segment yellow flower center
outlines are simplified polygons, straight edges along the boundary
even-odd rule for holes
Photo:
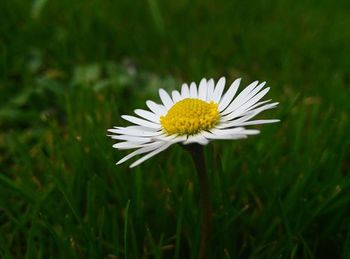
[[[186,98],[178,102],[171,107],[165,116],[160,116],[160,122],[163,128],[167,134],[192,135],[196,134],[203,130],[207,130],[213,128],[220,118],[218,110],[218,106],[216,103],[212,102],[209,103],[199,99],[190,98]]]

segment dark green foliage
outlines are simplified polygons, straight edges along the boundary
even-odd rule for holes
[[[206,150],[214,213],[214,228],[209,258],[350,258],[350,123],[349,119],[350,101],[349,87],[350,75],[350,21],[348,1],[208,1],[130,1],[6,0],[0,2],[0,258],[196,258],[199,240],[198,184],[190,158],[179,146],[174,146],[131,171],[125,164],[116,167],[115,162],[127,153],[111,149],[112,141],[106,137],[106,129],[116,125],[126,125],[119,116],[130,113],[136,108],[144,108],[146,99],[158,101],[157,90],[160,86],[167,89],[178,88],[181,82],[225,75],[231,80],[242,76],[244,86],[254,80],[266,80],[272,89],[267,97],[281,103],[277,109],[266,112],[260,117],[281,119],[281,123],[261,126],[261,134],[242,141],[224,141],[211,143]]]

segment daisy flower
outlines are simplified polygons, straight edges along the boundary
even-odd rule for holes
[[[270,103],[271,100],[259,101],[266,95],[270,88],[264,88],[265,82],[260,83],[256,81],[250,84],[236,96],[241,79],[236,79],[224,93],[226,80],[222,76],[215,85],[214,79],[207,80],[203,77],[198,86],[193,82],[189,85],[185,83],[181,86],[181,91],[175,90],[169,94],[164,89],[159,90],[161,105],[149,100],[145,102],[149,110],[137,109],[133,112],[138,116],[122,115],[123,119],[135,125],[124,127],[115,127],[109,130],[111,138],[120,141],[112,146],[118,149],[136,149],[116,163],[120,164],[138,155],[144,155],[129,166],[134,167],[161,152],[176,143],[186,144],[197,143],[206,146],[211,140],[226,139],[241,139],[251,135],[259,134],[259,130],[245,128],[246,126],[278,122],[276,119],[264,120],[250,120],[263,111],[276,107],[278,102]]]

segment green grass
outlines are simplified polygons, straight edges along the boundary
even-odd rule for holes
[[[266,80],[272,89],[267,97],[280,102],[279,107],[264,114],[263,118],[281,118],[281,123],[261,127],[261,134],[242,141],[216,141],[205,148],[212,194],[214,218],[210,258],[350,258],[350,153],[349,88],[350,22],[348,1],[216,1],[76,1],[15,0],[0,2],[0,258],[196,258],[199,242],[198,183],[189,157],[179,146],[175,146],[132,170],[125,164],[116,167],[115,162],[127,153],[112,149],[112,141],[106,137],[106,129],[116,125],[126,125],[119,116],[130,113],[136,108],[143,108],[147,99],[158,100],[157,90],[160,86],[168,89],[179,88],[181,82],[225,75],[231,80],[242,76],[244,86],[254,80]]]

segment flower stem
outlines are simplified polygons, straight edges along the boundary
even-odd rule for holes
[[[198,256],[198,259],[203,259],[207,257],[207,250],[209,246],[210,240],[210,236],[212,216],[212,208],[210,198],[210,192],[208,184],[208,179],[205,161],[204,154],[203,146],[198,144],[192,144],[184,146],[190,153],[194,162],[196,169],[200,187],[200,200],[201,214],[202,212],[201,219],[201,238]]]

